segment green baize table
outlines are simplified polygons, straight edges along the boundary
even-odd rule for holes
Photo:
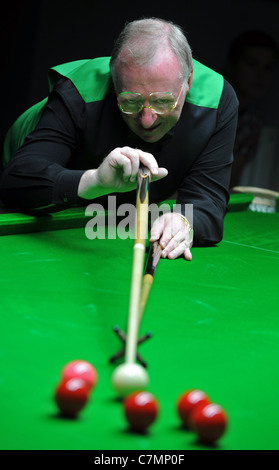
[[[146,359],[150,381],[149,389],[157,398],[160,408],[158,419],[145,434],[131,433],[127,427],[122,408],[111,385],[112,372],[118,363],[110,364],[108,359],[123,346],[112,329],[118,324],[125,332],[127,325],[133,244],[133,239],[88,239],[85,235],[84,209],[68,211],[38,220],[18,214],[2,214],[0,222],[1,282],[1,359],[0,390],[2,407],[0,423],[0,449],[78,449],[102,451],[137,451],[146,456],[149,452],[198,450],[212,448],[199,443],[195,435],[182,429],[176,411],[176,402],[181,392],[193,388],[203,389],[217,403],[224,408],[228,416],[228,429],[213,448],[224,450],[278,449],[279,340],[278,274],[279,252],[279,213],[268,214],[249,211],[242,197],[232,196],[225,221],[223,242],[214,247],[192,249],[193,260],[159,260],[150,295],[140,327],[140,335],[150,331],[154,336],[139,347],[139,353]],[[53,397],[62,367],[73,359],[83,359],[92,363],[98,371],[99,380],[89,402],[76,419],[64,419],[59,415]]]

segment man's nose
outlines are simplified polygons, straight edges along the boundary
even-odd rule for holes
[[[151,127],[157,119],[157,114],[149,107],[144,107],[140,113],[140,120],[142,127],[146,128],[147,129]]]

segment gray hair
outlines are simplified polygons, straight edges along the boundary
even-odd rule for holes
[[[114,83],[117,77],[116,70],[117,60],[125,48],[128,51],[130,60],[136,65],[143,66],[151,63],[155,55],[158,48],[163,42],[167,43],[176,56],[181,66],[181,78],[188,80],[190,74],[193,68],[192,53],[190,46],[181,28],[170,21],[154,18],[148,18],[134,21],[126,24],[115,43],[112,51],[110,63],[111,72]]]

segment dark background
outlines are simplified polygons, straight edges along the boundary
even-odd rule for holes
[[[113,1],[97,0],[30,0],[2,5],[3,11],[1,15],[1,126],[1,144],[6,131],[20,113],[48,94],[47,71],[53,65],[78,59],[109,55],[115,38],[124,26],[125,22],[145,16],[154,16],[172,20],[182,26],[189,40],[195,58],[212,68],[222,73],[226,60],[226,55],[230,42],[242,31],[256,28],[270,33],[279,44],[279,2],[275,0],[217,0],[204,1],[198,0],[189,1],[174,0],[166,2],[155,0],[133,2],[125,0]],[[265,102],[268,112],[268,118],[272,124],[278,123],[279,83],[278,74]]]

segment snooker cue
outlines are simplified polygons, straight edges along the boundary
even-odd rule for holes
[[[256,187],[248,186],[236,186],[232,188],[232,190],[241,193],[247,193],[254,196],[253,200],[251,202],[252,205],[256,205],[262,208],[264,212],[268,209],[267,211],[276,212],[276,204],[277,206],[276,200],[279,196],[279,192],[265,188]]]
[[[162,248],[158,242],[154,242],[151,247],[149,253],[144,276],[142,282],[140,301],[140,308],[139,321],[142,318],[151,288],[153,283],[154,275],[156,268],[161,256]]]
[[[232,188],[232,189],[238,192],[245,193],[249,193],[255,196],[260,197],[273,197],[275,198],[279,196],[279,192],[277,191],[272,190],[264,188],[248,186],[236,186]]]
[[[135,230],[136,230],[133,248],[132,274],[131,279],[130,296],[128,322],[126,341],[125,358],[125,363],[132,363],[136,362],[139,319],[140,295],[144,265],[146,238],[148,227],[149,192],[150,178],[150,171],[145,167],[141,166],[139,170],[136,201],[136,221]]]

